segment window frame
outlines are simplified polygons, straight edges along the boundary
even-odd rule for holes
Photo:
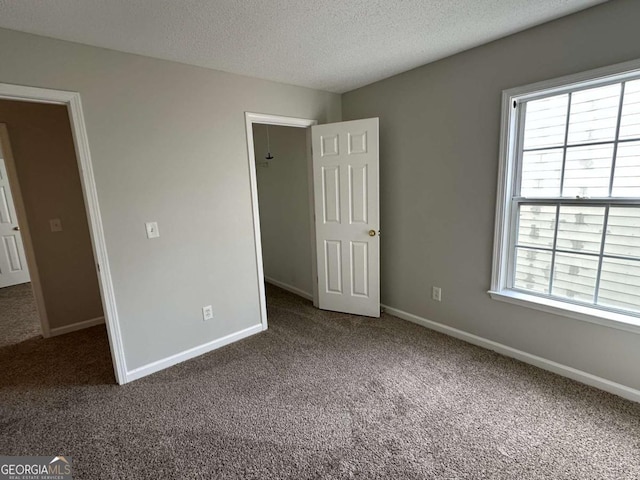
[[[593,306],[527,292],[509,287],[513,282],[516,230],[518,226],[518,203],[527,204],[525,197],[514,198],[513,193],[519,185],[522,161],[522,150],[518,144],[523,138],[524,121],[522,117],[526,109],[514,107],[519,103],[621,82],[631,79],[640,78],[640,59],[631,61],[510,89],[502,91],[501,131],[493,255],[491,287],[488,293],[494,299],[559,315],[633,332],[640,333],[640,315],[602,306]],[[535,204],[546,203],[556,206],[561,198],[562,204],[573,203],[579,204],[598,203],[615,205],[632,203],[640,205],[640,199],[606,198],[589,199],[582,202],[578,199],[554,197],[536,199]]]

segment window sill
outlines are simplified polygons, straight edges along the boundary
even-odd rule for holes
[[[640,318],[634,316],[593,308],[586,306],[570,304],[560,301],[541,297],[511,290],[504,290],[500,291],[489,291],[491,298],[497,300],[545,312],[581,320],[600,325],[640,334]]]

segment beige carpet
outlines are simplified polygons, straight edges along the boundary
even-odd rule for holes
[[[12,345],[28,339],[41,336],[41,330],[40,323],[30,282],[10,287],[0,288],[0,348],[8,345]]]
[[[77,479],[109,478],[332,479],[640,479],[640,405],[628,401],[386,315],[377,320],[314,310],[308,301],[273,287],[268,287],[269,331],[122,387],[114,386],[104,326],[45,340],[33,337],[16,345],[0,347],[0,453],[16,455],[72,455]]]

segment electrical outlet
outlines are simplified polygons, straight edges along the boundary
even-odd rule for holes
[[[439,287],[433,286],[432,289],[432,299],[439,302],[441,301],[441,288]]]
[[[61,220],[56,218],[57,219],[52,219],[48,222],[50,222],[50,226],[51,232],[60,232],[63,230]]]
[[[210,320],[213,318],[213,313],[212,306],[210,305],[202,307],[203,321]]]

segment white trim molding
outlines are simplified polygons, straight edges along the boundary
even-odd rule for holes
[[[382,305],[386,313],[399,318],[464,341],[480,347],[485,348],[506,356],[574,380],[635,402],[640,402],[640,390],[635,389],[577,369],[505,345],[425,318],[388,306]]]
[[[80,177],[84,198],[93,250],[104,311],[116,381],[120,384],[126,383],[126,375],[127,371],[124,350],[107,250],[100,210],[90,151],[80,94],[76,92],[40,88],[0,83],[0,98],[32,102],[65,105],[68,111],[76,151]]]
[[[313,301],[313,295],[298,288],[283,282],[277,280],[270,277],[265,276],[264,279],[265,282],[273,285],[287,291],[311,301]]]
[[[63,326],[50,329],[50,337],[61,335],[103,324],[105,323],[105,318],[102,316],[91,319]]]
[[[264,273],[260,227],[256,168],[255,163],[255,154],[253,136],[253,123],[303,128],[307,128],[317,124],[317,120],[290,117],[256,113],[245,112],[246,137],[250,180],[250,187],[252,208],[255,251],[255,256],[257,268],[257,282],[258,286],[261,321],[263,330],[268,329],[267,319],[266,296],[264,281]],[[311,239],[313,260],[315,265],[315,235],[313,229],[315,226],[315,221],[311,220],[312,232]],[[317,292],[317,284],[314,284],[314,291]],[[313,205],[311,205],[310,214],[312,215]],[[318,296],[314,292],[314,300]]]
[[[507,290],[500,292],[489,291],[491,298],[504,302],[562,316],[581,320],[600,325],[630,332],[640,334],[640,318],[637,318],[609,311],[592,308],[583,305],[573,304],[571,310],[567,309],[567,304],[564,302],[544,297],[540,297],[513,290]]]
[[[150,363],[127,372],[126,381],[130,382],[152,374],[180,363],[194,358],[256,334],[262,332],[263,328],[262,324],[258,324],[253,326],[210,342],[200,345],[163,359]]]

